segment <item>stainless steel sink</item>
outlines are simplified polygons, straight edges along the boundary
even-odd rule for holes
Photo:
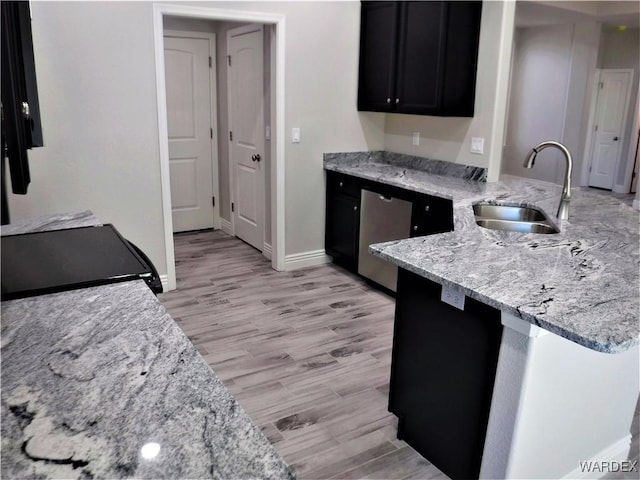
[[[476,224],[484,228],[525,233],[553,234],[559,232],[551,223],[543,212],[534,208],[522,206],[516,206],[496,205],[486,204],[477,204],[473,206],[476,222]]]

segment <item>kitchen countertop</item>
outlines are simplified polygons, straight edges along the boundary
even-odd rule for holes
[[[579,188],[572,189],[569,220],[560,222],[554,217],[563,188],[555,184],[511,176],[503,176],[500,181],[487,183],[466,178],[458,171],[434,173],[385,161],[378,153],[325,154],[325,169],[355,176],[452,200],[454,209],[454,232],[387,242],[370,246],[372,254],[429,279],[458,290],[471,297],[593,350],[608,353],[622,352],[638,344],[640,300],[639,288],[640,246],[640,217],[637,211],[613,198]],[[560,230],[558,234],[527,234],[486,229],[476,225],[471,205],[482,201],[513,205],[529,205],[541,208]]]
[[[200,355],[143,281],[139,280],[2,302],[1,434],[2,440],[1,474],[7,478],[123,478],[293,478],[292,472]],[[12,229],[3,228],[3,234],[99,224],[90,211],[81,214],[37,219]],[[148,443],[160,445],[156,458],[144,459],[140,449]]]

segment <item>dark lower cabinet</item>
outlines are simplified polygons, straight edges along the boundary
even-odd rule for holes
[[[352,271],[357,271],[359,243],[360,217],[360,187],[348,177],[328,172],[327,177],[325,247],[326,253],[332,257],[334,262]]]
[[[399,269],[397,290],[389,403],[389,410],[399,417],[398,436],[450,477],[455,479],[478,478],[480,469],[502,332],[499,311],[467,297],[464,312],[440,301],[442,286],[403,269]]]
[[[452,231],[454,230],[453,219],[453,201],[427,195],[414,199],[412,206],[411,237],[429,235]]]
[[[412,203],[410,230],[406,232],[406,238],[453,231],[453,204],[451,200],[415,192],[333,171],[327,171],[325,242],[325,252],[332,257],[334,262],[355,273],[358,273],[359,241],[361,214],[361,191],[365,189],[388,198],[395,198]]]

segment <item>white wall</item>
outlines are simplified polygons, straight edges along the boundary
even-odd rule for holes
[[[553,140],[563,142],[572,153],[574,161],[573,182],[577,186],[584,158],[584,140],[587,129],[592,76],[595,71],[600,29],[596,21],[572,25],[559,25],[518,28],[516,34],[504,160],[502,166],[505,173],[559,183],[563,182],[565,171],[565,162],[559,151],[551,149],[544,150],[538,155],[534,169],[524,169],[523,163],[527,153],[532,147],[544,140]]]
[[[134,242],[149,255],[161,274],[166,273],[160,181],[154,62],[152,8],[151,3],[87,2],[33,2],[31,6],[34,49],[45,147],[29,151],[32,182],[26,196],[10,195],[9,202],[12,220],[40,215],[91,209],[103,223],[113,223],[124,236]]]
[[[489,180],[495,180],[499,177],[502,152],[502,143],[512,39],[515,2],[483,2],[476,87],[474,118],[450,118],[412,115],[387,114],[384,142],[384,146],[386,150],[453,162],[489,168]],[[485,141],[483,155],[470,154],[471,137],[483,137]],[[412,146],[412,132],[420,132],[420,146]]]
[[[32,184],[28,196],[10,196],[11,218],[16,219],[52,213],[92,209],[103,222],[112,222],[125,235],[147,252],[161,274],[167,273],[161,200],[153,37],[153,4],[148,2],[33,2],[32,7],[34,45],[40,97],[45,147],[31,151]],[[321,249],[324,243],[324,176],[322,158],[323,152],[374,150],[383,149],[384,115],[356,112],[356,103],[359,37],[359,2],[192,2],[196,6],[282,14],[286,16],[285,129],[288,133],[294,126],[302,129],[302,143],[287,144],[285,152],[286,255]]]

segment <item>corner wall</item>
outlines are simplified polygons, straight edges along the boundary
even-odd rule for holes
[[[496,181],[500,173],[504,125],[505,120],[512,38],[514,26],[515,2],[492,2],[483,2],[476,86],[475,113],[473,118],[443,117],[391,114],[387,114],[384,141],[384,150],[488,168],[488,180]],[[484,153],[480,155],[469,153],[471,137],[484,137]],[[412,146],[412,132],[420,132],[420,146]]]
[[[573,154],[574,166],[572,178],[574,185],[578,185],[584,159],[584,144],[587,131],[591,88],[595,71],[600,31],[600,24],[593,22],[583,24],[530,27],[517,29],[515,38],[514,63],[511,84],[511,93],[503,168],[504,173],[562,184],[565,170],[564,160],[557,150],[547,149],[539,154],[534,169],[525,169],[522,164],[527,153],[534,146],[544,140],[553,140],[563,142]]]
[[[623,142],[621,150],[621,158],[615,179],[614,190],[623,193],[627,193],[626,185],[624,185],[625,175],[628,169],[634,167],[628,163],[631,157],[629,150],[635,148],[633,142],[636,138],[633,131],[634,117],[636,111],[635,107],[638,103],[638,94],[640,71],[640,32],[639,28],[628,29],[621,32],[611,28],[604,28],[602,32],[598,62],[598,68],[605,69],[633,69],[633,80],[631,88],[631,94],[625,130],[623,134]]]

